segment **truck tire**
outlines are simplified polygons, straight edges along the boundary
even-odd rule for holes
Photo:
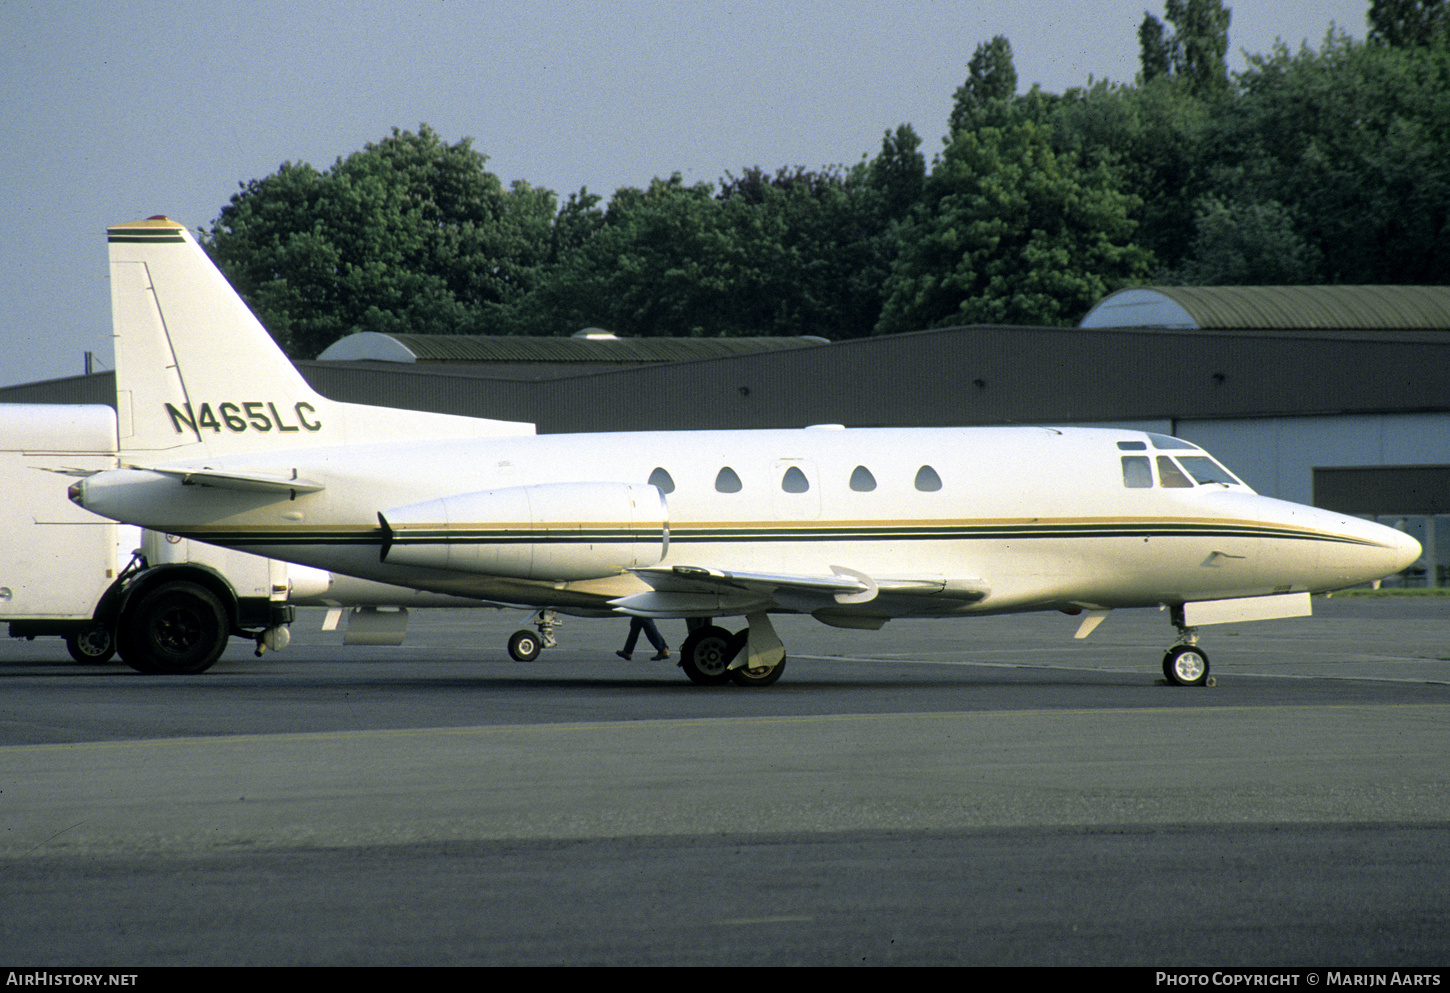
[[[119,639],[124,661],[136,671],[147,673],[182,674],[200,673],[211,667],[221,655],[230,636],[230,626],[225,609],[219,599],[206,588],[190,582],[166,582],[145,593],[121,621],[125,636]]]
[[[112,658],[116,650],[111,630],[102,624],[95,624],[85,629],[65,636],[65,640],[69,653],[75,661],[85,664],[104,664]]]

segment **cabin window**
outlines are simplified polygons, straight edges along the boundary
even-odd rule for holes
[[[923,465],[918,471],[915,478],[915,487],[918,491],[927,492],[935,492],[941,490],[943,484],[936,470],[928,465]]]
[[[877,483],[871,472],[864,465],[858,465],[853,471],[849,483],[850,489],[857,492],[872,492],[876,487]]]
[[[715,482],[716,491],[722,493],[739,493],[743,487],[740,478],[734,470],[728,466],[722,468],[717,475]]]
[[[674,491],[675,485],[668,471],[661,467],[656,467],[650,475],[648,479],[648,483],[655,486],[665,494],[669,494]]]
[[[1153,482],[1150,460],[1145,456],[1123,456],[1121,460],[1124,486],[1128,488],[1152,488]]]
[[[783,475],[781,483],[782,490],[788,493],[805,493],[811,488],[806,476],[798,466],[790,466]]]
[[[1170,457],[1160,455],[1156,458],[1160,480],[1160,485],[1164,488],[1192,488],[1194,484],[1179,468]]]
[[[1233,485],[1243,485],[1237,478],[1211,458],[1204,456],[1181,456],[1179,460],[1188,473],[1200,484],[1219,483]]]

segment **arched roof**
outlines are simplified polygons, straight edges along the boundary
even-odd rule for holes
[[[457,363],[612,363],[630,364],[682,361],[813,346],[828,343],[819,337],[670,338],[662,337],[617,338],[613,337],[477,336],[360,332],[337,340],[319,355],[320,360],[337,361],[369,360],[398,362]]]
[[[1371,330],[1388,329],[1450,330],[1450,286],[1370,286],[1137,287],[1118,291],[1097,303],[1078,326],[1086,328],[1129,327],[1160,327],[1190,329],[1315,329]]]

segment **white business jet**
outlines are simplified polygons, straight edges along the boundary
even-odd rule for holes
[[[69,489],[75,503],[119,521],[345,574],[425,590],[580,614],[686,618],[691,628],[678,663],[696,684],[771,685],[786,664],[770,615],[804,612],[831,626],[872,630],[897,617],[944,617],[1046,610],[1085,615],[1076,636],[1085,637],[1113,608],[1166,607],[1180,637],[1162,662],[1171,684],[1203,685],[1210,669],[1195,632],[1203,624],[1308,615],[1310,594],[1366,583],[1405,568],[1421,554],[1416,540],[1354,517],[1259,496],[1197,446],[1175,438],[1127,430],[1059,428],[845,429],[835,424],[788,430],[611,433],[535,436],[532,425],[340,403],[314,393],[182,225],[156,217],[109,228],[122,468],[92,475]],[[204,590],[169,590],[167,607],[121,643],[163,671],[201,671],[219,657],[228,632],[216,637]],[[716,625],[730,616],[747,619],[739,634]],[[538,654],[536,642],[512,645],[517,658]]]

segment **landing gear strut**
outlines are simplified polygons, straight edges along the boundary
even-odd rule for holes
[[[1165,678],[1171,685],[1188,686],[1208,686],[1210,666],[1207,654],[1197,647],[1197,629],[1185,625],[1183,607],[1176,606],[1171,608],[1172,619],[1179,632],[1180,643],[1169,649],[1163,660],[1163,670]]]

